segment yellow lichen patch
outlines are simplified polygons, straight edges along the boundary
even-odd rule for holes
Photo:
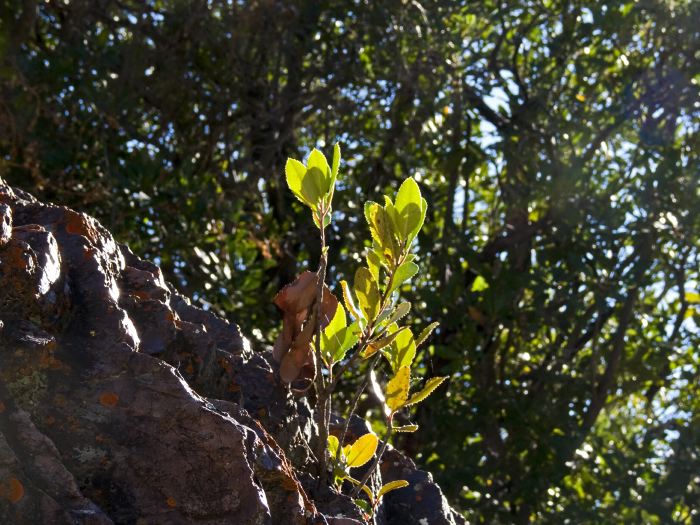
[[[116,393],[112,392],[105,392],[100,395],[99,402],[104,406],[111,407],[115,407],[119,401],[119,397]]]

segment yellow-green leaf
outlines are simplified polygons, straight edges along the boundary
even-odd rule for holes
[[[340,285],[341,283],[342,293],[346,308],[355,319],[360,319],[361,317],[360,313],[355,305],[351,294],[349,285],[346,280],[341,280]]]
[[[417,431],[419,427],[415,424],[407,424],[409,425],[396,426],[392,427],[393,431],[396,432],[411,433]]]
[[[327,440],[328,450],[329,452],[331,457],[335,457],[336,456],[339,445],[339,441],[337,437],[333,435],[329,435]]]
[[[319,203],[325,194],[324,188],[325,184],[324,180],[324,176],[320,169],[314,167],[308,169],[303,177],[301,185],[301,193],[304,199],[314,210],[318,208]]]
[[[307,159],[307,169],[311,170],[315,168],[318,169],[322,176],[321,181],[321,187],[322,195],[328,194],[331,186],[332,177],[331,170],[326,158],[322,152],[314,148]]]
[[[396,480],[383,485],[379,491],[377,495],[377,500],[389,492],[398,489],[403,488],[409,485],[408,481],[404,480]]]
[[[339,143],[334,144],[333,153],[331,174],[331,190],[333,190],[336,181],[338,176],[340,160],[341,158],[341,152]]]
[[[407,328],[400,331],[391,344],[391,348],[388,352],[387,357],[393,371],[397,371],[402,367],[410,367],[416,354],[416,345],[411,330]]]
[[[354,291],[359,303],[360,310],[368,321],[374,320],[379,313],[380,301],[380,296],[377,283],[368,268],[361,267],[356,271],[354,283]]]
[[[352,445],[347,455],[347,465],[350,467],[358,467],[363,465],[369,461],[374,455],[376,451],[378,443],[378,439],[376,435],[369,433],[357,439]]]
[[[439,327],[439,322],[433,322],[423,329],[419,335],[415,342],[417,347],[424,343],[434,330],[438,325]]]
[[[394,291],[399,287],[405,282],[411,278],[418,272],[419,268],[415,263],[411,262],[405,262],[400,265],[396,271],[395,271],[391,286],[390,293]]]
[[[485,290],[489,288],[489,284],[484,277],[483,277],[479,275],[475,279],[472,284],[471,289],[472,292],[479,292]]]
[[[390,325],[396,322],[402,318],[410,312],[411,306],[411,302],[403,302],[398,305],[391,314],[387,320],[387,324]]]
[[[342,305],[338,304],[334,315],[321,334],[321,351],[323,356],[327,363],[331,363],[338,349],[343,343],[345,336],[345,329],[347,325],[345,310]]]
[[[443,376],[444,377],[434,377],[428,380],[426,384],[422,390],[415,394],[411,396],[411,397],[406,404],[406,406],[412,405],[420,402],[429,396],[447,377]]]
[[[388,382],[386,390],[386,403],[392,413],[393,413],[403,407],[407,400],[408,396],[410,380],[410,370],[408,366],[400,367],[399,369],[394,377]]]
[[[302,182],[307,170],[303,164],[297,160],[288,157],[285,167],[285,177],[289,188],[298,200],[299,200],[306,205],[311,206],[310,202],[306,201],[302,194]]]
[[[373,250],[370,249],[367,254],[366,258],[367,266],[375,281],[379,284],[380,277],[380,273],[381,261],[378,254]]]

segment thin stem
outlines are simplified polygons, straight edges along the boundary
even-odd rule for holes
[[[317,456],[319,463],[319,486],[325,486],[327,481],[327,458],[328,422],[328,404],[330,392],[327,391],[322,371],[321,332],[323,292],[327,263],[327,255],[324,222],[326,211],[322,210],[319,214],[321,253],[317,278],[316,308],[315,353],[317,370],[315,383],[317,395],[317,423],[319,427],[319,442],[317,448]]]
[[[356,410],[360,398],[367,386],[372,372],[379,360],[380,355],[379,352],[370,365],[366,373],[364,381],[361,384],[356,391],[352,401],[351,406],[346,419],[342,433],[339,440],[340,445],[336,453],[336,461],[339,461],[341,449],[348,431],[351,419]]]

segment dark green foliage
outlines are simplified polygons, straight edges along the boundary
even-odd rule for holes
[[[427,466],[474,523],[695,523],[700,491],[698,305],[700,66],[700,4],[686,1],[592,2],[310,1],[275,2],[80,0],[43,2],[0,0],[0,176],[36,194],[96,215],[141,255],[157,259],[176,286],[271,344],[280,318],[269,300],[279,288],[319,259],[317,230],[302,204],[286,189],[285,160],[340,141],[347,159],[334,201],[334,220],[328,227],[329,275],[352,282],[366,248],[362,203],[384,193],[393,195],[402,180],[413,175],[431,206],[417,242],[421,271],[400,289],[415,307],[416,332],[437,319],[442,324],[416,352],[417,376],[450,375],[448,395],[428,397],[403,424],[419,423],[420,432],[400,434],[400,445]],[[370,272],[379,257],[397,249],[390,241],[366,261]],[[374,208],[378,237],[384,216]]]

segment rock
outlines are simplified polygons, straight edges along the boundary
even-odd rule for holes
[[[317,433],[307,399],[294,397],[280,381],[270,352],[254,353],[237,326],[197,308],[166,283],[158,267],[135,256],[126,246],[120,246],[94,218],[62,207],[42,203],[19,190],[11,189],[0,180],[0,523],[267,524],[282,525],[363,523],[362,514],[348,497],[316,485],[310,442]],[[408,511],[433,520],[427,523],[459,523],[434,483],[395,450],[390,460],[401,464],[400,476],[421,483],[429,509],[422,509],[390,493],[376,520],[378,524],[413,523],[401,521]],[[400,474],[384,459],[381,474],[388,479]],[[351,428],[363,427],[360,419]]]

